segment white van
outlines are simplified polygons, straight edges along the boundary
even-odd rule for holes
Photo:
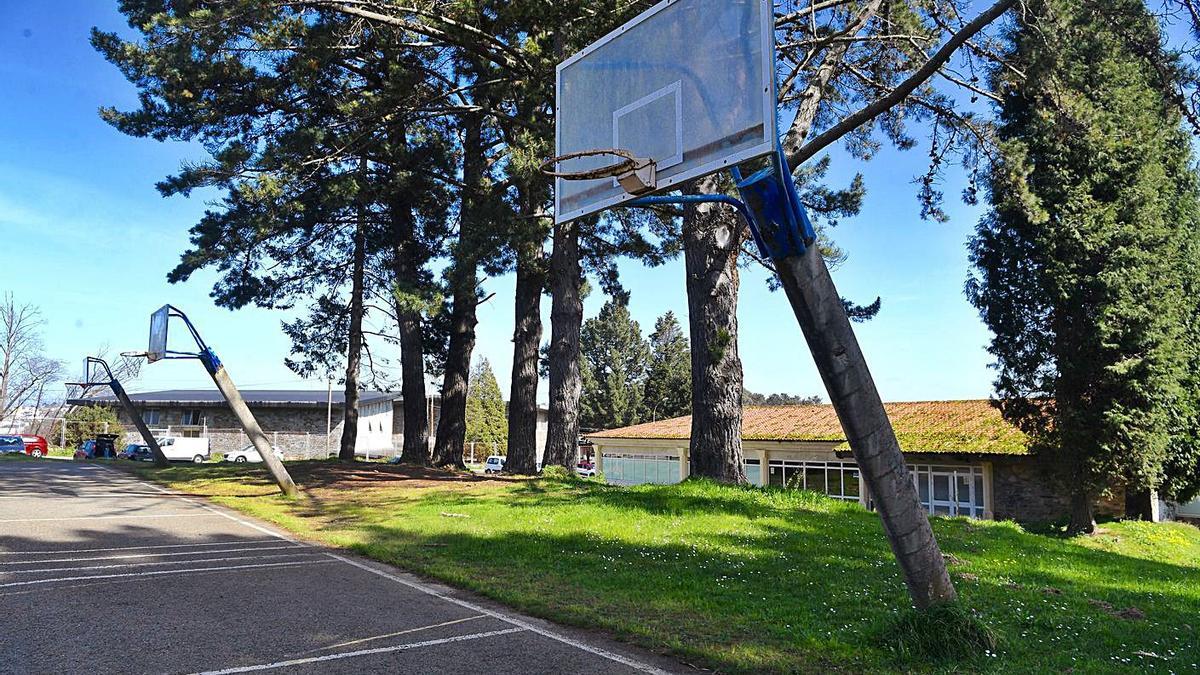
[[[169,437],[156,439],[166,458],[173,461],[189,461],[200,464],[210,458],[209,438]]]
[[[502,472],[505,464],[505,457],[497,455],[493,455],[488,457],[484,465],[484,470],[485,474],[498,473]]]

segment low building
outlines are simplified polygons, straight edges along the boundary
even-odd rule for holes
[[[1050,468],[1030,453],[1025,435],[1005,420],[992,402],[983,400],[890,403],[885,405],[922,501],[930,514],[1036,521],[1054,520],[1067,512],[1069,495]],[[743,418],[743,453],[747,478],[754,484],[798,487],[871,506],[871,501],[834,410],[830,405],[746,407]],[[588,438],[595,444],[598,467],[609,482],[622,485],[679,482],[689,474],[688,452],[691,417],[687,416],[589,434]],[[1123,493],[1117,488],[1100,505],[1101,513],[1123,513]]]
[[[240,393],[269,439],[289,459],[326,457],[338,452],[344,421],[344,391],[304,390],[265,390],[245,389]],[[212,452],[224,452],[245,447],[249,442],[221,394],[215,389],[181,389],[130,394],[131,400],[148,426],[158,436],[208,437]],[[404,429],[401,394],[366,390],[360,393],[356,455],[368,457],[395,455],[403,446]],[[140,442],[136,427],[113,396],[109,394],[67,402],[73,405],[103,405],[114,408],[130,442]],[[427,398],[428,433],[431,445],[440,414],[440,396]],[[537,438],[539,460],[545,446],[548,410],[539,407]],[[470,447],[470,453],[485,456],[494,449]]]

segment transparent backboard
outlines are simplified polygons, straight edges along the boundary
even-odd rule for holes
[[[151,315],[149,339],[147,354],[147,360],[152,363],[165,357],[167,348],[167,334],[170,306],[165,305]]]
[[[771,153],[776,147],[773,22],[772,5],[768,0],[665,0],[560,64],[557,69],[556,96],[556,156],[584,150],[619,148],[656,162],[657,191],[676,189],[680,183]],[[557,178],[555,192],[556,222],[563,222],[596,212],[635,197],[625,192],[613,178],[577,181]],[[575,172],[611,165],[620,158],[602,156],[573,159],[559,164],[558,171]]]

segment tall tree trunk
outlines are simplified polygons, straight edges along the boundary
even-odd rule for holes
[[[1067,534],[1071,536],[1083,534],[1093,534],[1096,529],[1092,501],[1087,491],[1081,487],[1077,487],[1071,492],[1070,518],[1067,529]]]
[[[463,190],[459,216],[460,230],[454,261],[449,271],[452,295],[452,310],[450,336],[443,380],[440,414],[433,453],[433,463],[437,466],[451,466],[464,468],[463,451],[465,436],[465,416],[470,364],[475,341],[476,312],[478,303],[477,286],[479,220],[478,197],[481,189],[485,159],[482,138],[482,118],[478,113],[464,116]]]
[[[579,366],[580,350],[580,335],[583,311],[581,294],[582,274],[580,258],[578,221],[555,225],[550,266],[550,286],[552,298],[551,321],[551,339],[549,351],[549,390],[550,404],[547,439],[543,466],[557,465],[573,470],[578,461],[579,405],[582,389],[582,380]]]
[[[401,382],[403,421],[403,440],[401,462],[424,466],[430,463],[429,433],[424,366],[424,345],[422,331],[422,294],[421,262],[419,258],[415,216],[406,191],[397,189],[388,207],[391,221],[392,255],[391,259],[395,281],[393,293],[401,351]],[[396,145],[404,145],[406,131],[402,127],[397,136]]]
[[[781,281],[807,342],[862,476],[883,522],[885,533],[900,565],[913,602],[920,609],[955,600],[956,593],[946,569],[945,563],[885,410],[836,288],[818,248],[813,245],[802,256],[792,256],[775,261]]]
[[[427,400],[424,377],[424,355],[420,311],[398,310],[398,327],[401,349],[403,428],[403,442],[401,462],[418,465],[428,465],[430,461],[429,436],[429,422],[427,414]]]
[[[537,453],[536,429],[537,425],[537,392],[539,380],[538,362],[542,328],[540,310],[540,301],[545,282],[542,266],[543,254],[540,240],[520,243],[517,255],[515,305],[515,324],[513,340],[513,361],[508,413],[508,428],[506,470],[512,473],[529,475],[536,473]]]
[[[743,225],[740,216],[729,213],[728,207],[716,204],[689,205],[684,212],[683,233],[692,363],[692,415],[690,443],[690,474],[729,483],[745,483],[741,438],[743,373],[738,351],[737,309],[739,278],[737,266]],[[697,181],[692,186],[694,193],[716,193],[719,188],[714,176]]]
[[[477,294],[475,288],[475,276],[472,272],[469,277],[461,276],[456,282],[453,296],[452,323],[441,395],[441,406],[432,460],[435,466],[449,466],[465,468],[463,453],[465,437],[465,417],[470,365],[475,339]]]
[[[365,257],[365,209],[360,208],[354,239],[349,334],[345,380],[345,395],[343,428],[340,442],[339,461],[352,463],[355,459],[359,413],[358,409],[361,356],[363,337],[362,329]]]

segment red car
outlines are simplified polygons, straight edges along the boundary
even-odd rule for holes
[[[25,450],[26,454],[36,458],[44,457],[48,455],[48,445],[47,440],[43,437],[35,435],[22,435],[20,436],[25,446]]]

